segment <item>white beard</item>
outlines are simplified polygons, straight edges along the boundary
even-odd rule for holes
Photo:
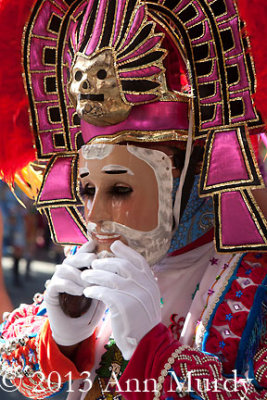
[[[149,265],[153,265],[162,259],[166,254],[170,246],[171,238],[173,233],[165,231],[163,227],[159,225],[154,229],[150,231],[146,232],[141,231],[133,229],[113,221],[104,221],[101,227],[101,232],[109,234],[117,234],[123,237],[127,242],[130,247],[135,250],[145,258]]]

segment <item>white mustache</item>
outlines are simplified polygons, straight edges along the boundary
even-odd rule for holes
[[[100,228],[97,232],[97,224],[96,224],[92,222],[88,222],[87,227],[87,234],[91,236],[92,236],[93,233],[96,239],[109,239],[113,238],[115,239],[119,238],[120,235],[118,234],[111,234],[114,233],[114,229],[113,228],[113,232],[111,232],[112,227],[112,223],[109,223],[103,222]],[[109,225],[111,229],[109,229],[105,230],[104,227],[107,223],[108,227]]]
[[[101,233],[99,232],[109,234],[116,233],[115,230],[114,222],[110,221],[104,221],[101,225],[101,226],[98,233],[97,230],[97,224],[96,224],[92,222],[88,222],[87,226],[87,230],[88,234],[95,233],[93,234]]]
[[[96,230],[97,224],[96,224],[92,222],[88,222],[87,225],[87,231],[88,233],[92,233]]]

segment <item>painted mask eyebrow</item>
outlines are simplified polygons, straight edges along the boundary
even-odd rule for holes
[[[111,164],[112,165],[107,165],[102,168],[101,172],[103,172],[107,174],[125,174],[134,175],[134,174],[131,169],[130,169],[127,167],[119,165],[115,165]]]
[[[83,167],[79,169],[79,174],[80,178],[84,178],[89,175],[90,175],[90,172],[88,168],[84,167]]]

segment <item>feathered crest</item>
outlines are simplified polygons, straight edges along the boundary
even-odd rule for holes
[[[267,48],[263,45],[262,38],[267,36],[266,15],[266,4],[261,0],[239,0],[238,6],[241,16],[245,22],[245,27],[249,36],[249,40],[255,65],[257,81],[256,82],[257,87],[254,97],[256,107],[260,112],[266,127],[267,125],[267,69],[266,65],[267,53]],[[265,132],[261,134],[260,148],[261,148],[263,162],[265,166],[262,168],[262,172],[265,179],[265,183],[267,183],[267,137]],[[259,144],[257,142],[255,147],[257,148]]]
[[[1,88],[0,111],[1,118],[0,153],[0,176],[8,182],[12,183],[16,172],[24,167],[31,161],[35,159],[35,154],[33,146],[33,138],[29,122],[28,107],[28,103],[23,84],[21,61],[21,39],[24,26],[33,3],[33,0],[27,0],[20,2],[13,0],[0,0],[0,28],[1,36],[0,49],[3,59],[0,66],[0,80]]]
[[[254,97],[256,105],[266,123],[267,123],[267,69],[266,65],[267,53],[267,49],[262,40],[267,35],[266,16],[266,3],[261,0],[239,0],[238,5],[241,16],[245,21],[246,25],[246,29],[249,35],[252,53],[256,69],[257,85],[257,89]]]

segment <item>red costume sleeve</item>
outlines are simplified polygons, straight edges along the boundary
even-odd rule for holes
[[[250,400],[255,399],[260,400],[267,399],[267,387],[257,390],[251,382],[240,377],[233,379],[223,377],[222,372],[222,364],[216,357],[204,353],[187,346],[181,346],[179,342],[174,340],[170,332],[163,324],[159,324],[146,335],[139,344],[119,382],[121,391],[126,400],[149,400],[158,399],[173,400],[181,398],[192,398],[212,400],[222,400],[226,399],[233,400],[245,399]],[[265,380],[261,379],[261,384],[266,384],[266,376],[267,364],[261,361],[266,357],[267,350],[265,345],[255,357],[254,367],[255,377],[258,375],[258,371],[264,364],[265,372]]]

